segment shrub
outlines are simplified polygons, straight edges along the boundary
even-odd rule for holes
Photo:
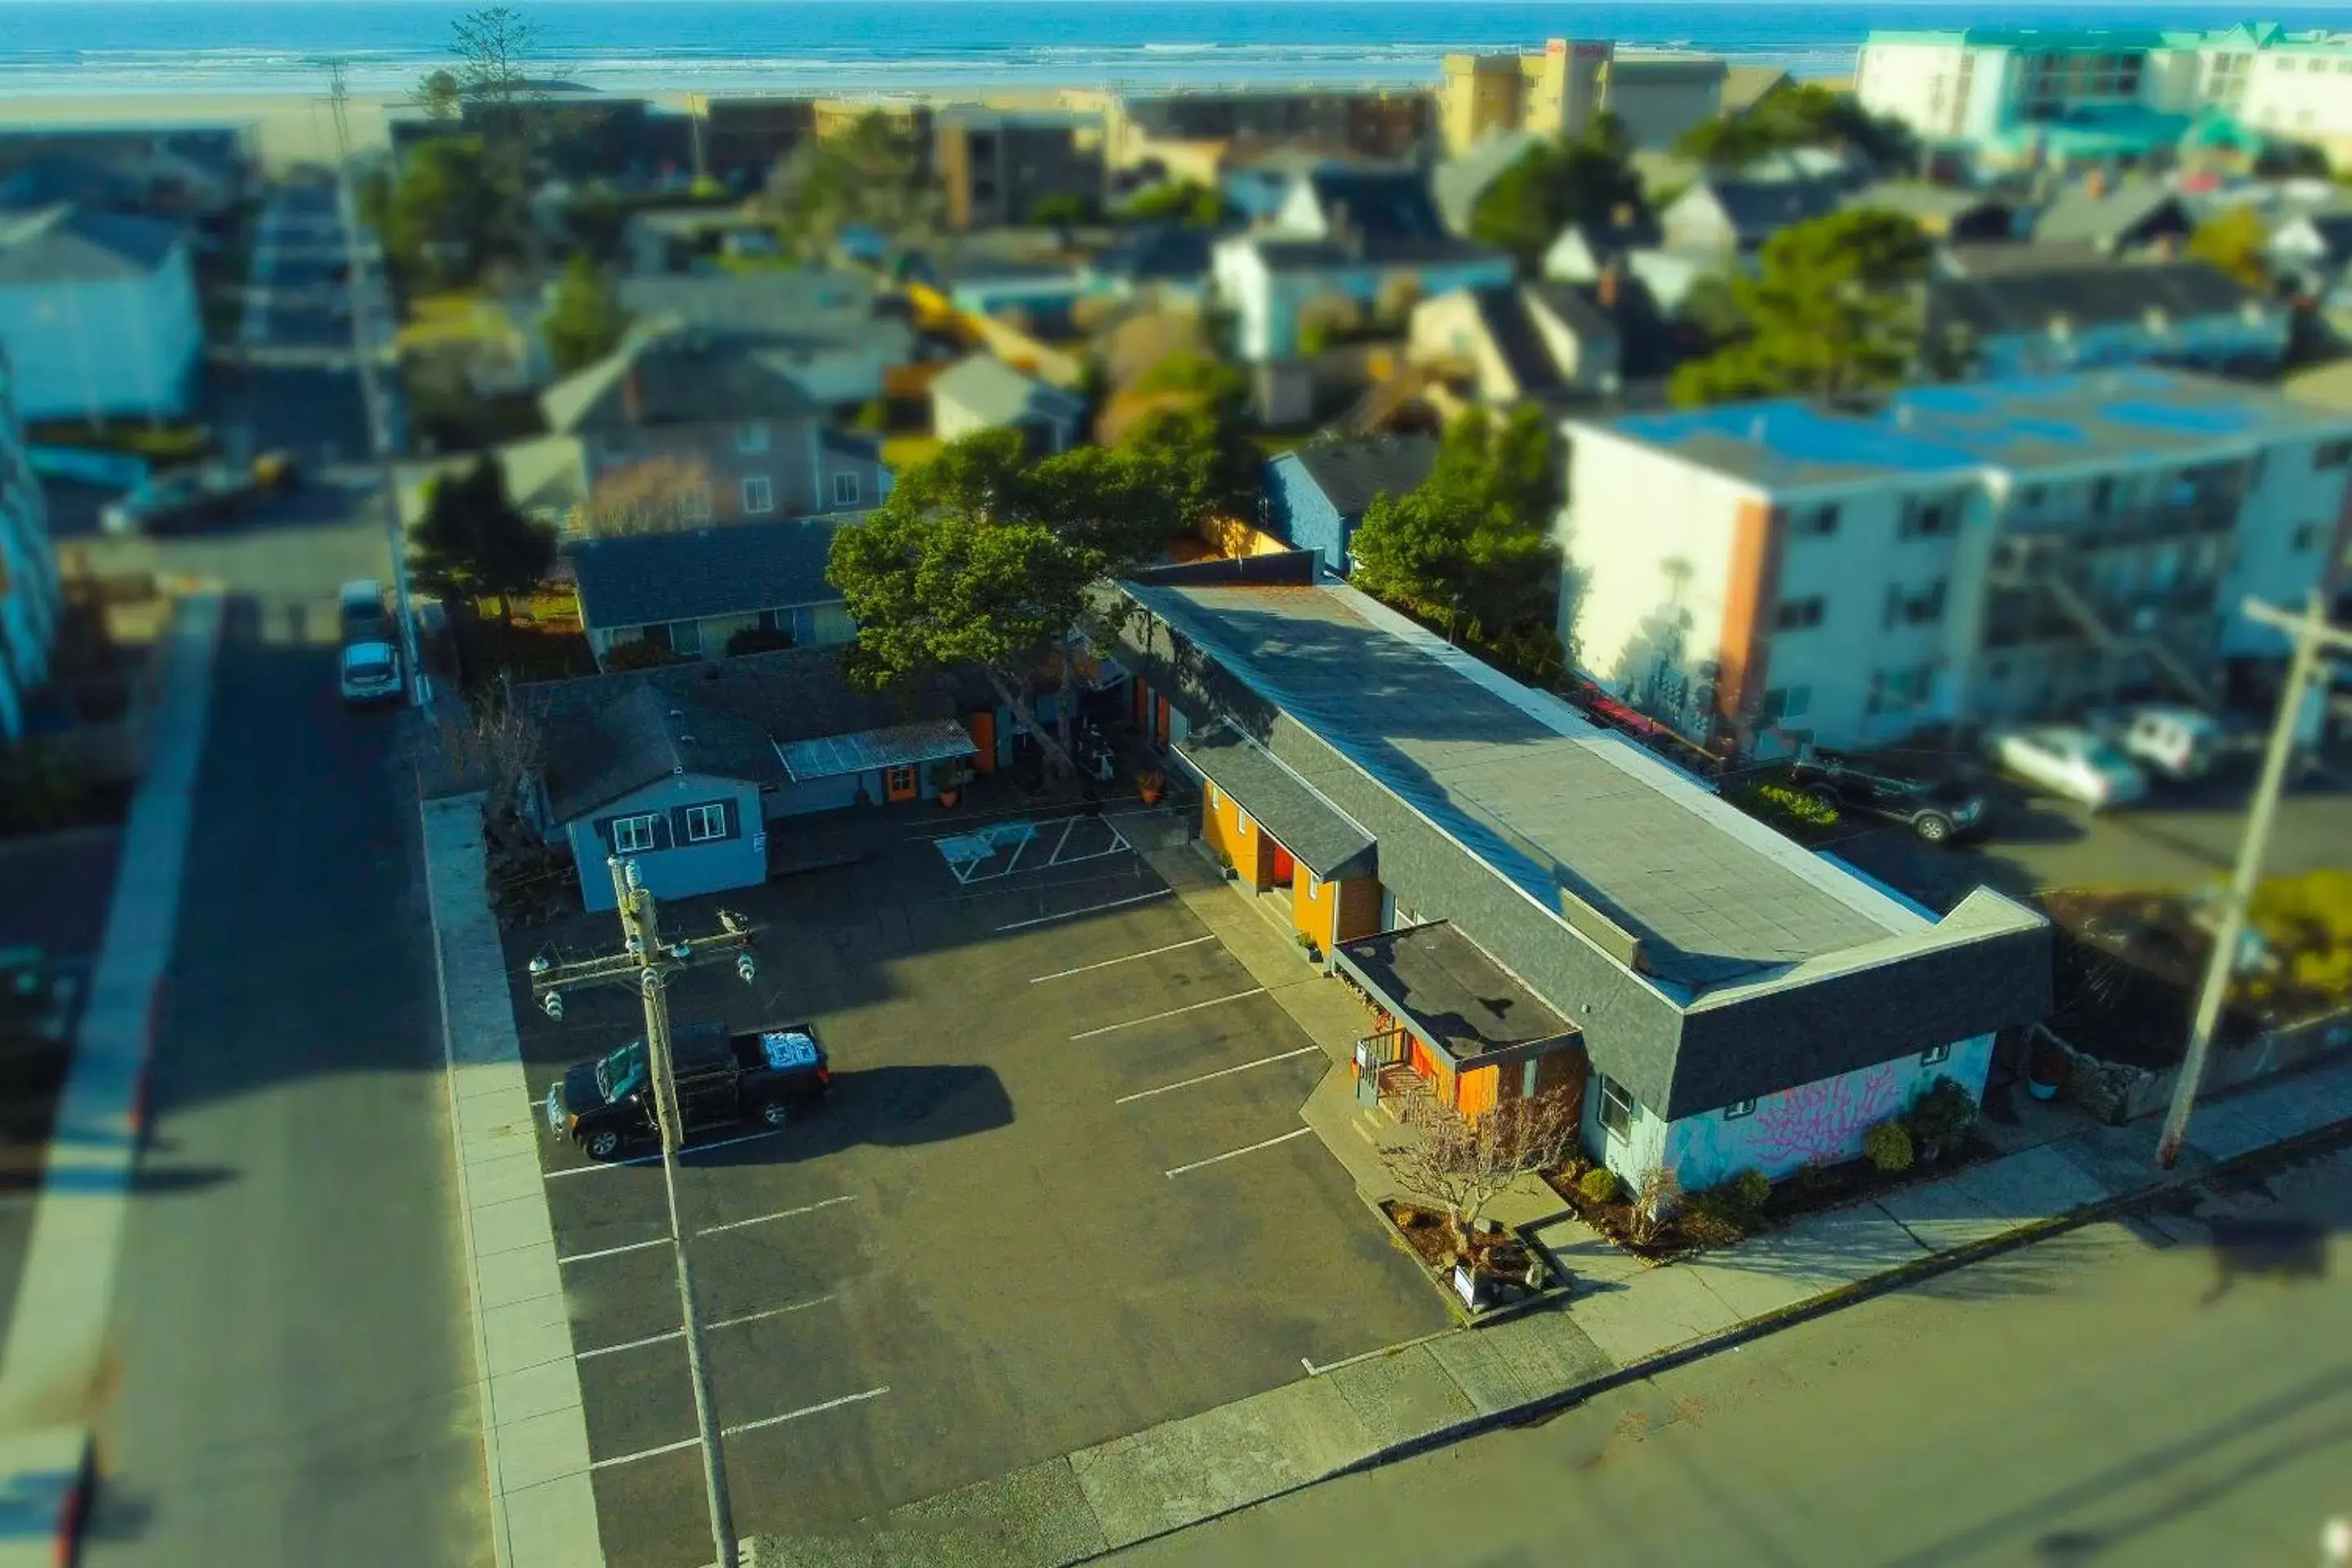
[[[725,646],[725,653],[730,657],[789,649],[796,646],[792,633],[787,628],[751,626],[740,629],[730,635]]]
[[[1600,1204],[1613,1203],[1619,1195],[1620,1183],[1615,1173],[1605,1166],[1596,1166],[1580,1177],[1577,1184],[1579,1191],[1590,1201]]]
[[[1782,1184],[1781,1192],[1791,1205],[1801,1205],[1819,1198],[1828,1186],[1828,1168],[1822,1164],[1809,1163],[1799,1167]]]
[[[1979,1110],[1974,1099],[1955,1079],[1941,1076],[1914,1101],[1908,1115],[1908,1128],[1916,1143],[1949,1151],[1963,1142],[1975,1125]]]
[[[1893,1173],[1907,1170],[1914,1163],[1914,1148],[1910,1134],[1899,1121],[1891,1121],[1873,1126],[1865,1134],[1864,1142],[1864,1153],[1874,1167],[1884,1173]]]
[[[1713,1187],[1688,1195],[1683,1228],[1691,1239],[1702,1246],[1720,1246],[1735,1242],[1757,1226],[1772,1190],[1770,1182],[1759,1171],[1748,1169]]]
[[[1771,1182],[1759,1170],[1749,1169],[1738,1173],[1722,1185],[1745,1210],[1752,1214],[1760,1213],[1770,1197],[1772,1191]]]
[[[1833,806],[1825,805],[1799,791],[1783,784],[1769,784],[1757,787],[1756,796],[1790,817],[1811,826],[1824,827],[1834,826],[1839,820],[1839,811]]]
[[[635,638],[614,644],[605,653],[604,667],[611,671],[639,670],[665,667],[685,661],[665,646],[645,638]]]

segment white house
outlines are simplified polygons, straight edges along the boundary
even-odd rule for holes
[[[985,429],[1008,428],[1021,432],[1034,455],[1045,456],[1062,452],[1076,441],[1085,412],[1085,399],[1025,374],[991,354],[974,353],[937,377],[930,385],[935,435],[948,442]]]
[[[15,741],[24,734],[27,698],[47,681],[61,607],[57,560],[47,527],[43,490],[30,466],[15,403],[15,376],[7,353],[0,348],[0,740]]]
[[[19,416],[30,421],[183,416],[191,408],[202,351],[201,321],[186,238],[170,223],[60,204],[33,210],[0,212],[0,342],[18,368],[16,395]]]
[[[2346,535],[2352,416],[2203,376],[2141,367],[1906,390],[1873,411],[1833,411],[1788,399],[1568,426],[1570,502],[1559,521],[1565,589],[1558,630],[1583,670],[1613,693],[1693,739],[1769,756],[1807,741],[1843,748],[1890,742],[1931,723],[2048,716],[2141,687],[2170,686],[2208,700],[2227,661],[2283,658],[2280,636],[2238,611],[2245,596],[2299,604]]]

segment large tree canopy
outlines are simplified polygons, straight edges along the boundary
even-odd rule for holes
[[[1147,458],[1084,447],[1029,465],[1018,433],[992,429],[959,439],[904,476],[882,507],[836,531],[827,571],[859,628],[848,662],[853,678],[877,689],[952,666],[976,667],[1024,723],[1068,767],[1067,749],[1043,731],[1034,719],[1034,682],[1076,637],[1098,630],[1094,589],[1154,555],[1176,526],[1175,507],[1166,497],[1166,478]]]
[[[934,221],[939,194],[925,172],[922,148],[911,128],[883,111],[875,110],[837,134],[803,140],[772,171],[765,201],[789,241],[808,259],[824,259],[845,227],[869,226],[891,243],[904,243],[920,235]]]
[[[493,458],[485,455],[465,472],[443,477],[433,483],[425,516],[412,532],[411,573],[418,585],[446,599],[498,598],[504,616],[513,596],[531,591],[547,574],[555,562],[555,531],[521,514],[509,498],[502,471]]]
[[[1470,237],[1511,253],[1530,269],[1535,267],[1565,226],[1573,222],[1607,222],[1622,212],[1638,212],[1642,200],[1642,183],[1621,149],[1603,135],[1560,145],[1546,143],[1534,146],[1496,177],[1473,207],[1469,223]]]
[[[1248,518],[1254,514],[1264,454],[1253,437],[1248,385],[1238,369],[1210,355],[1187,351],[1172,354],[1138,378],[1132,389],[1139,395],[1169,399],[1143,418],[1119,443],[1120,451],[1146,463],[1170,489],[1181,526],[1191,529],[1212,518]]]
[[[570,259],[557,283],[541,328],[551,361],[558,374],[568,374],[610,354],[619,344],[629,321],[614,290],[589,255],[580,252]]]
[[[1350,540],[1355,584],[1426,620],[1499,639],[1547,621],[1558,560],[1549,528],[1558,506],[1559,465],[1549,422],[1533,405],[1518,409],[1499,426],[1474,409],[1448,428],[1429,479],[1411,493],[1375,498]]]
[[[1842,211],[1784,229],[1765,244],[1755,276],[1734,278],[1728,287],[1736,335],[1727,346],[1676,371],[1672,388],[1675,402],[1691,405],[1790,395],[1832,395],[1886,388],[1902,381],[1917,361],[1920,342],[1920,287],[1928,267],[1931,247],[1916,223],[1903,215],[1866,207]]]
[[[1848,149],[1881,170],[1909,170],[1916,165],[1921,149],[1916,134],[1901,121],[1870,113],[1850,94],[1810,83],[1783,87],[1740,113],[1721,116],[1695,124],[1676,143],[1675,151],[1720,170],[1736,169],[1769,153],[1808,147]]]

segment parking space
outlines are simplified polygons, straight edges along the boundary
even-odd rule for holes
[[[828,1109],[777,1132],[718,1133],[683,1162],[681,1197],[740,1532],[818,1530],[1257,1392],[1328,1363],[1444,1326],[1444,1309],[1297,1118],[1298,1106],[1329,1063],[1259,984],[1132,854],[1114,817],[1030,818],[1020,859],[969,879],[918,816],[859,862],[724,898],[763,925],[761,976],[749,990],[730,971],[687,975],[672,991],[679,1020],[816,1021],[835,1068]],[[693,1415],[658,1163],[596,1166],[543,1137],[543,1159],[583,1392],[603,1532],[614,1568],[693,1568],[709,1556]],[[638,1032],[631,997],[580,997],[561,1026],[519,1008],[532,1086]],[[610,945],[613,924],[585,920],[558,934],[566,955]],[[715,900],[665,906],[666,931],[708,930]],[[511,952],[518,973],[543,932]]]

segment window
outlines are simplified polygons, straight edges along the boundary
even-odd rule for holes
[[[1927,1066],[1940,1065],[1949,1059],[1952,1047],[1948,1044],[1934,1047],[1922,1053],[1921,1059],[1923,1065]]]
[[[1940,620],[1944,612],[1948,581],[1939,577],[1925,590],[1916,594],[1907,593],[1898,585],[1888,588],[1884,621],[1885,626],[1933,625]]]
[[[668,624],[667,631],[669,646],[673,653],[687,657],[699,656],[702,651],[701,624],[696,621],[681,621]]]
[[[1782,630],[1803,629],[1821,626],[1824,613],[1824,601],[1819,595],[1785,602],[1780,605],[1776,618],[1776,628]]]
[[[1249,814],[1236,807],[1236,816],[1239,831],[1243,836],[1247,837],[1255,832],[1255,824]]]
[[[614,819],[612,826],[614,851],[617,856],[652,851],[655,847],[655,816],[649,814]]]
[[[849,507],[860,504],[861,490],[858,474],[853,471],[836,473],[832,477],[833,502],[835,507]]]
[[[689,843],[701,843],[727,837],[727,805],[722,802],[691,805],[684,813],[686,840]]]
[[[741,479],[741,509],[745,514],[764,514],[773,510],[773,496],[772,480],[766,476],[751,476]]]
[[[679,511],[688,521],[695,522],[709,522],[712,515],[712,500],[708,483],[697,485],[679,499]]]
[[[2322,470],[2344,467],[2352,462],[2352,439],[2340,439],[2321,444],[2314,451],[2314,468]]]
[[[769,426],[761,422],[749,422],[737,426],[736,445],[739,454],[754,455],[766,452],[771,445]]]
[[[1762,721],[1769,725],[1801,717],[1810,710],[1810,686],[1801,685],[1767,690],[1763,701]]]
[[[1320,900],[1323,889],[1323,880],[1319,875],[1309,872],[1307,879],[1307,896],[1310,900]]]
[[[1836,532],[1840,518],[1840,507],[1833,502],[1799,512],[1794,519],[1793,531],[1799,537],[1828,537]]]
[[[1213,809],[1218,806],[1220,798],[1218,787],[1212,782],[1207,782],[1204,785],[1207,805]]]
[[[2022,491],[2020,500],[2021,508],[2028,510],[2038,509],[2042,503],[2045,494],[2044,488],[2039,484],[2026,487]]]
[[[1946,537],[1956,531],[1958,508],[1955,500],[1949,497],[1926,500],[1914,498],[1906,501],[1900,531],[1901,537],[1907,539]]]
[[[2317,538],[2317,528],[2311,524],[2298,526],[2292,538],[2291,548],[2296,553],[2307,552],[2315,545]]]
[[[1630,1136],[1634,1110],[1630,1094],[1613,1080],[1601,1076],[1600,1120],[1608,1136],[1622,1140]]]
[[[1885,712],[1906,712],[1927,702],[1939,665],[1932,661],[1921,665],[1893,670],[1873,671],[1864,710],[1874,715]]]
[[[892,796],[900,796],[913,792],[916,787],[916,769],[910,765],[900,765],[888,768],[886,773],[886,788]]]
[[[1723,1120],[1728,1121],[1752,1115],[1756,1111],[1758,1102],[1753,1098],[1732,1102],[1723,1110]]]
[[[2111,510],[2115,497],[2116,482],[2112,477],[2103,477],[2095,483],[2092,496],[2091,510],[2095,515],[2104,515]]]

